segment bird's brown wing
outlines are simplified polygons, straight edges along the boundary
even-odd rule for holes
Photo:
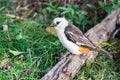
[[[65,29],[65,32],[64,32],[68,40],[71,41],[76,44],[80,46],[91,48],[95,48],[94,44],[83,34],[81,30],[73,25],[69,24]]]

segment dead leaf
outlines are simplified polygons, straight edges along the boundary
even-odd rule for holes
[[[49,34],[56,36],[57,36],[55,29],[52,27],[47,27],[46,30]]]
[[[3,25],[3,31],[8,31],[8,25]]]
[[[9,64],[8,66],[9,58],[6,58],[0,62],[0,69],[3,70],[9,70],[10,68]]]

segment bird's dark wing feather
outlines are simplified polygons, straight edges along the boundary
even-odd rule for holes
[[[83,33],[82,34],[81,30],[78,29],[80,28],[78,28],[73,25],[69,24],[65,29],[65,32],[64,32],[68,40],[73,42],[74,43],[78,45],[77,43],[82,43],[82,46],[87,47],[93,47],[94,48],[95,47],[91,41],[89,41],[89,39],[85,37]]]
[[[98,47],[93,44],[81,31],[82,30],[78,30],[80,29],[78,28],[73,25],[70,25],[70,24],[65,28],[65,32],[64,32],[68,40],[73,42],[74,43],[82,47],[85,47],[90,49],[91,50],[97,51],[101,53],[102,53],[109,58],[112,58],[112,56],[106,51],[101,48]],[[81,44],[77,44],[78,43],[83,43]]]

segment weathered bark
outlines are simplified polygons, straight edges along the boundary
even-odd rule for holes
[[[41,80],[70,80],[74,78],[76,74],[80,69],[85,62],[87,61],[87,63],[91,63],[95,58],[97,54],[97,52],[92,51],[92,52],[84,54],[83,56],[69,55],[65,55],[53,68],[49,71],[48,72],[46,75],[41,78]],[[85,34],[93,43],[97,45],[104,41],[107,41],[109,38],[111,34],[116,27],[116,23],[118,19],[119,22],[119,20],[120,8],[118,11],[114,11],[105,18],[102,22],[98,24],[94,27],[87,31]],[[67,54],[70,52],[66,53]]]

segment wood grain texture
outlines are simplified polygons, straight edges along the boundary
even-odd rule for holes
[[[69,54],[69,52],[66,53],[56,65],[41,78],[41,80],[70,80],[74,78],[77,72],[78,72],[85,62],[87,62],[89,64],[93,62],[96,57],[97,53],[98,52],[91,51],[93,52],[89,52],[88,54],[81,55],[83,56],[78,56]],[[102,42],[107,41],[110,37],[111,33],[113,32],[116,27],[116,23],[118,23],[119,19],[120,9],[118,11],[114,11],[106,17],[103,21],[92,28],[85,33],[85,34],[93,43],[97,45],[101,43]]]

